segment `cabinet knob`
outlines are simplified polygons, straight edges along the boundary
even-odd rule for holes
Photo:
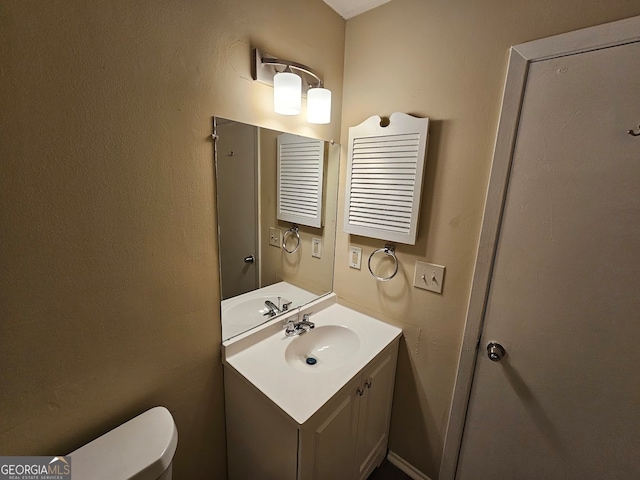
[[[372,383],[371,380],[372,379],[368,379],[365,383],[365,385],[367,389],[371,388]]]
[[[364,394],[364,390],[358,386],[357,391],[358,396],[362,396]]]

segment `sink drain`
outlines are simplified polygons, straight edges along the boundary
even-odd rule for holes
[[[306,361],[306,364],[311,365],[315,365],[317,363],[317,359],[316,359],[312,357],[307,357],[305,361]]]

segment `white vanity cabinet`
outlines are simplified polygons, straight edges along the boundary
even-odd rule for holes
[[[356,378],[350,382],[314,416],[300,428],[300,480],[364,479],[379,465],[386,455],[398,346],[397,339],[368,364]]]
[[[225,365],[225,391],[229,480],[261,479],[288,480],[334,480],[365,479],[383,460],[386,453],[399,340],[397,337],[377,355],[309,418],[301,424],[296,421],[229,365]]]
[[[356,452],[357,466],[356,478],[365,479],[383,461],[387,453],[388,437],[389,429],[399,341],[397,340],[390,347],[389,351],[378,357],[367,369],[363,377],[365,381],[359,407],[357,453]]]

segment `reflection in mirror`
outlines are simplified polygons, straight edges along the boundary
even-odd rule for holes
[[[224,119],[215,118],[216,143],[215,147],[222,303],[222,337],[224,341],[265,322],[286,311],[303,305],[332,291],[340,146]]]

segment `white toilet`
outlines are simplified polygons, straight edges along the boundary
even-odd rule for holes
[[[156,407],[147,411],[71,453],[71,471],[73,480],[171,480],[172,461],[177,445],[177,428],[169,411],[163,407]]]

